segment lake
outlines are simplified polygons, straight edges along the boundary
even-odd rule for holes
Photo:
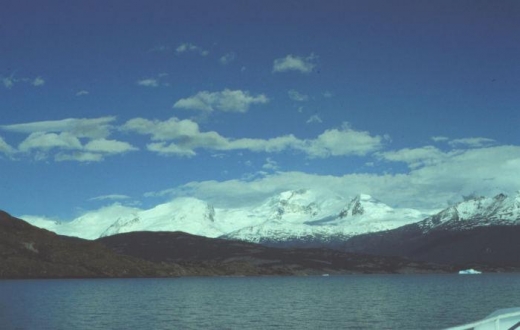
[[[228,277],[155,279],[34,280],[0,280],[0,329],[324,329],[437,329],[479,319],[499,308],[520,306],[520,274],[484,274],[480,275],[361,275],[317,277]]]

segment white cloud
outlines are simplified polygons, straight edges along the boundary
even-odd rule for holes
[[[11,154],[15,152],[14,148],[12,148],[0,135],[0,153],[9,154]]]
[[[326,92],[322,92],[324,93],[322,94],[324,98],[330,98],[334,96],[332,92],[328,91],[324,91]]]
[[[60,153],[55,156],[55,161],[61,162],[62,161],[68,161],[89,162],[99,162],[103,160],[104,158],[102,154],[93,153],[87,152],[75,152],[71,154],[68,154]]]
[[[200,47],[190,43],[183,43],[176,48],[176,53],[179,54],[190,52],[196,53],[202,56],[206,56],[210,53],[208,51],[203,49]]]
[[[76,95],[77,96],[81,96],[90,94],[89,93],[89,92],[85,90],[81,90],[77,92]]]
[[[37,160],[45,160],[55,149],[59,150],[53,155],[56,161],[72,160],[85,162],[100,161],[106,156],[124,153],[130,151],[139,150],[127,142],[105,139],[113,128],[110,123],[116,119],[113,117],[103,117],[94,119],[69,119],[54,121],[47,121],[1,126],[0,128],[8,131],[29,134],[19,145],[17,150],[33,156]],[[81,139],[88,140],[82,142]]]
[[[484,147],[492,145],[496,143],[496,141],[492,139],[479,137],[475,137],[477,138],[470,138],[454,139],[448,142],[450,146],[455,147],[462,147],[475,148]]]
[[[34,78],[29,78],[25,77],[19,78],[14,77],[14,75],[12,75],[8,77],[4,77],[0,76],[0,79],[5,88],[11,89],[14,85],[18,83],[22,83],[29,84],[36,87],[42,86],[45,84],[45,80],[42,77],[38,76]]]
[[[49,150],[54,148],[67,149],[81,149],[82,147],[81,143],[77,137],[67,132],[63,132],[59,134],[54,133],[36,132],[30,134],[25,140],[21,142],[19,146],[19,150],[23,152],[28,152],[34,149],[40,149]]]
[[[431,140],[435,142],[445,142],[449,140],[449,138],[444,136],[435,136],[431,137]]]
[[[302,73],[309,73],[313,70],[316,65],[316,61],[317,57],[313,54],[305,58],[289,54],[284,58],[275,59],[273,66],[273,72],[298,71]]]
[[[278,172],[270,174],[264,173],[259,176],[253,176],[224,181],[212,181],[192,182],[156,193],[148,193],[149,196],[193,196],[207,201],[218,207],[234,207],[257,204],[276,193],[284,191],[304,188],[319,190],[327,190],[340,195],[348,199],[359,193],[367,193],[393,206],[440,210],[453,202],[462,200],[462,196],[472,194],[491,196],[498,193],[513,194],[520,186],[520,146],[502,146],[468,150],[462,153],[448,155],[444,161],[432,163],[423,167],[399,174],[372,174],[364,173],[340,175],[322,175],[299,172]]]
[[[407,163],[411,168],[417,168],[422,166],[429,165],[437,164],[441,162],[446,160],[447,158],[456,153],[446,153],[432,146],[423,146],[425,147],[411,149],[407,148],[401,149],[397,151],[389,151],[380,153],[379,156],[381,158],[390,161]]]
[[[175,117],[165,121],[151,120],[140,118],[130,120],[122,126],[123,130],[151,136],[152,141],[162,141],[148,145],[148,150],[157,152],[163,155],[171,154],[190,157],[196,155],[195,150],[199,148],[224,151],[237,150],[248,150],[254,152],[261,152],[274,153],[288,150],[292,150],[304,153],[311,158],[324,158],[332,156],[365,155],[381,148],[384,138],[379,136],[372,136],[367,132],[353,130],[345,123],[341,129],[333,129],[327,130],[315,139],[301,140],[292,135],[287,135],[266,139],[254,139],[248,138],[230,139],[222,136],[215,131],[201,132],[197,123],[187,119],[181,120]],[[172,141],[168,145],[167,141]]]
[[[14,79],[11,77],[2,77],[2,82],[4,86],[4,87],[9,89],[13,87],[14,85]]]
[[[95,197],[89,199],[89,201],[96,201],[113,200],[121,200],[130,199],[130,197],[126,195],[118,194],[112,194],[108,195],[104,195]]]
[[[308,95],[302,94],[297,91],[293,89],[291,90],[289,90],[288,93],[289,98],[295,101],[303,102],[304,101],[308,101],[309,97]]]
[[[195,95],[188,98],[178,100],[173,106],[175,108],[181,108],[185,109],[206,111],[210,112],[216,110],[231,112],[247,112],[250,106],[254,104],[264,104],[270,101],[264,94],[253,96],[247,91],[226,89],[220,92],[213,92],[203,91],[199,92]]]
[[[157,80],[152,78],[147,78],[149,79],[145,79],[137,81],[137,84],[141,86],[150,87],[158,87],[159,85],[158,81]]]
[[[34,78],[32,81],[32,85],[35,86],[41,86],[45,84],[45,80],[38,76],[39,77]]]
[[[322,123],[322,119],[317,115],[314,115],[310,117],[306,122],[307,124],[316,123]]]
[[[128,121],[121,127],[121,130],[135,132],[144,135],[151,135],[153,141],[162,141],[173,140],[185,136],[187,137],[197,135],[200,133],[199,127],[197,123],[188,119],[181,120],[175,117],[173,117],[165,121],[151,120],[140,118],[135,118]]]
[[[159,142],[155,143],[151,143],[146,146],[149,151],[155,152],[161,155],[169,156],[188,157],[192,157],[196,155],[195,151],[188,148],[184,148],[179,146],[174,143],[168,144],[164,142]]]
[[[29,134],[39,132],[68,132],[79,138],[103,138],[108,136],[112,127],[109,123],[115,121],[115,117],[109,116],[111,117],[103,117],[91,119],[81,118],[74,118],[52,121],[44,121],[0,126],[0,129],[12,132],[23,133]]]
[[[226,65],[234,61],[236,57],[236,55],[233,51],[222,56],[219,60],[219,61],[222,65]]]
[[[443,136],[435,136],[431,137],[432,141],[437,142],[447,142],[451,147],[458,148],[474,148],[487,147],[496,144],[496,140],[482,137],[463,138],[457,139],[451,139],[447,137]]]
[[[344,123],[341,129],[330,129],[321,134],[315,140],[306,140],[304,145],[301,149],[307,153],[312,158],[324,158],[332,156],[338,156],[355,155],[362,156],[382,148],[385,137],[377,136],[372,136],[369,132],[353,130],[347,123]]]
[[[100,139],[95,139],[97,140],[92,140],[87,143],[84,147],[85,151],[106,153],[110,154],[125,153],[125,152],[138,150],[139,149],[126,142],[114,140]]]
[[[275,171],[279,169],[278,163],[270,158],[266,158],[266,163],[261,167],[266,170],[270,170]]]

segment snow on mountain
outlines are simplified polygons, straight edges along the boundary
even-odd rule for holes
[[[99,237],[103,231],[115,222],[123,221],[134,218],[140,211],[141,209],[124,206],[117,203],[94,211],[88,212],[70,222],[59,222],[40,217],[30,216],[21,216],[20,218],[25,220],[35,226],[55,232],[60,235],[73,236],[88,239],[95,239]]]
[[[413,209],[394,209],[365,194],[358,195],[345,206],[338,208],[340,204],[345,204],[344,200],[339,200],[335,203],[329,204],[328,212],[319,212],[323,206],[297,196],[293,202],[294,191],[288,198],[282,198],[288,195],[283,193],[278,204],[277,212],[263,223],[259,225],[246,227],[227,234],[224,238],[237,239],[261,243],[272,242],[295,241],[305,240],[310,241],[325,241],[333,239],[346,239],[354,235],[396,228],[411,223],[417,222],[429,215]]]
[[[193,198],[179,198],[167,203],[161,204],[151,209],[138,212],[131,217],[119,218],[98,236],[108,236],[120,233],[136,231],[182,231],[208,237],[218,237],[224,233],[215,226],[215,211],[212,206],[200,200]]]
[[[452,206],[418,223],[423,231],[426,232],[434,228],[467,229],[480,226],[499,225],[520,225],[520,190],[513,196],[508,196],[500,194],[492,198],[486,197],[478,197],[467,200]]]
[[[332,237],[346,238],[357,234],[390,229],[422,220],[429,215],[419,211],[410,209],[395,209],[367,195],[361,194],[350,200],[326,191],[318,191],[301,189],[281,193],[270,198],[257,206],[230,209],[216,208],[203,201],[193,198],[179,198],[147,210],[116,204],[89,212],[70,222],[59,223],[45,218],[26,216],[22,218],[35,225],[64,235],[75,236],[90,239],[121,233],[136,231],[180,231],[208,237],[223,237],[258,242],[268,239],[276,241],[293,240],[308,238],[326,240]]]

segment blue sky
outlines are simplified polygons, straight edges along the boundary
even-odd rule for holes
[[[329,189],[346,196],[366,192],[393,206],[440,208],[471,194],[513,193],[520,188],[520,21],[520,3],[514,1],[94,1],[6,1],[0,14],[0,207],[16,215],[31,214],[65,220],[114,202],[146,208],[179,196],[191,195],[221,206],[237,206],[258,202],[274,193],[296,188]]]

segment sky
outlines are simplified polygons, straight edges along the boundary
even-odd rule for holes
[[[0,208],[16,215],[36,215],[64,221],[115,203],[146,209],[178,197],[194,196],[220,207],[238,207],[257,204],[271,195],[294,189],[328,190],[348,198],[363,192],[397,208],[439,209],[473,195],[514,194],[520,187],[520,1],[488,1],[371,1],[252,0],[138,1],[32,1],[4,0],[0,14]]]

